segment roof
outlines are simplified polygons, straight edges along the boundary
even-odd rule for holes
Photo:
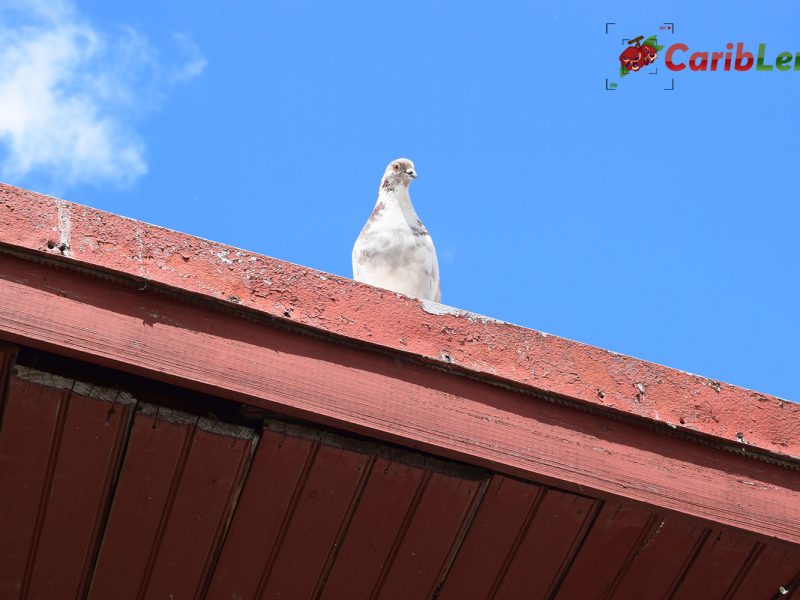
[[[334,275],[6,185],[0,184],[0,245],[69,258],[71,263],[130,276],[145,284],[159,284],[184,293],[237,306],[324,332],[418,357],[446,367],[455,366],[483,376],[572,398],[592,407],[614,410],[715,437],[738,445],[744,439],[748,445],[786,456],[800,458],[800,404],[746,389],[439,304],[410,298]]]
[[[458,598],[577,597],[771,597],[800,577],[800,407],[793,403],[448,307],[416,300],[335,276],[4,185],[0,192],[0,361],[3,419],[0,431],[0,487],[14,491],[0,498],[0,588],[38,596],[56,589],[99,597],[151,594],[199,597]]]

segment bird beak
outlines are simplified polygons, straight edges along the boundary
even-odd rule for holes
[[[417,177],[416,172],[412,169],[410,169],[405,172],[413,178],[415,178]]]

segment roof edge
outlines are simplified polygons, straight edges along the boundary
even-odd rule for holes
[[[486,317],[444,305],[423,301],[323,272],[0,183],[0,244],[74,264],[158,283],[183,292],[253,310],[276,319],[418,357],[435,364],[506,381],[540,392],[569,398],[593,407],[633,415],[680,431],[701,433],[743,448],[758,449],[794,460],[800,458],[800,441],[794,433],[800,429],[800,404]]]

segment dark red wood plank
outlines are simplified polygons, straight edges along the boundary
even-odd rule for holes
[[[670,515],[654,521],[651,529],[635,550],[627,568],[610,597],[617,599],[664,598],[673,591],[710,534],[701,524]]]
[[[603,507],[558,591],[557,598],[567,600],[578,598],[606,598],[619,576],[627,569],[626,562],[632,560],[634,551],[650,531],[656,517],[646,510],[625,504],[607,502]]]
[[[441,372],[363,348],[334,345],[323,339],[275,329],[175,298],[93,279],[0,254],[0,334],[4,339],[30,345],[296,417],[423,450],[509,474],[589,494],[617,496],[673,511],[794,543],[800,542],[800,494],[793,471],[658,430],[663,422],[648,430],[635,421],[625,422]],[[733,430],[727,431],[731,444],[737,444]],[[685,427],[681,435],[694,435]]]
[[[529,483],[495,474],[490,483],[475,517],[443,585],[440,597],[444,600],[460,600],[471,597],[480,598],[489,598],[497,583],[498,574],[505,572],[505,566],[512,557],[545,488]]]
[[[59,416],[61,431],[57,428],[51,444],[43,446],[40,450],[50,452],[48,459],[48,479],[44,482],[33,543],[33,551],[22,587],[22,594],[32,598],[77,597],[84,593],[90,579],[99,536],[106,519],[111,485],[115,475],[129,424],[133,403],[128,396],[36,372],[29,372],[27,376],[73,389],[68,395],[65,409]],[[99,397],[92,397],[77,393],[77,389]],[[38,427],[40,421],[35,415],[32,427]],[[46,393],[47,385],[41,389]]]
[[[781,545],[763,547],[740,579],[730,591],[730,595],[727,599],[734,600],[771,599],[779,593],[781,587],[788,589],[793,581],[800,576],[800,548]],[[793,597],[800,597],[795,589]]]
[[[401,534],[401,529],[416,496],[422,489],[421,484],[426,475],[424,469],[379,455],[374,463],[364,490],[335,562],[323,590],[322,599],[333,600],[344,598],[369,598],[382,575],[388,559]]]
[[[0,597],[17,598],[21,593],[27,567],[35,552],[35,542],[41,530],[51,473],[54,468],[58,442],[66,415],[67,391],[48,387],[11,377],[0,437],[0,528]]]
[[[294,507],[300,496],[301,488],[317,450],[317,440],[293,435],[279,430],[265,429],[262,434],[237,506],[207,595],[208,599],[256,598],[260,586],[275,559]],[[253,555],[253,548],[259,548],[258,556]]]
[[[494,596],[498,600],[513,600],[523,597],[530,600],[550,597],[578,549],[596,513],[598,501],[557,490],[548,489],[537,509],[533,519]]]
[[[293,510],[274,563],[263,581],[259,597],[263,599],[284,598],[313,599],[321,587],[323,575],[344,532],[355,505],[355,501],[372,460],[369,454],[332,446],[321,443]]]
[[[744,566],[747,559],[756,548],[752,539],[743,539],[740,535],[730,532],[712,532],[677,586],[672,598],[676,600],[692,600],[698,598],[723,598],[736,579],[737,575]]]
[[[446,472],[430,471],[417,505],[410,517],[407,529],[403,532],[394,556],[390,557],[385,580],[379,584],[379,598],[389,600],[400,600],[430,597],[453,557],[488,481],[472,470],[454,468]]]
[[[181,422],[172,411],[161,409],[156,419],[156,407],[147,405],[135,416],[115,496],[92,583],[90,598],[98,600],[113,598],[121,600],[138,598],[147,581],[146,572],[157,555],[158,547],[157,539],[165,526],[193,440],[194,423]]]
[[[16,358],[18,350],[17,346],[0,341],[0,426],[2,423],[3,408],[6,400],[6,396],[11,374],[11,370]]]
[[[165,526],[156,542],[158,549],[154,560],[148,566],[147,581],[143,589],[146,598],[202,598],[213,560],[218,551],[243,478],[246,466],[252,453],[255,438],[253,430],[200,420],[194,430],[189,453],[181,473],[174,499]]]

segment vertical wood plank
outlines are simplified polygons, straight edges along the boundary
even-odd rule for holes
[[[407,529],[403,535],[391,564],[387,566],[386,578],[379,588],[379,597],[386,600],[430,597],[439,578],[455,552],[462,535],[482,490],[487,481],[473,474],[430,471],[426,483]]]
[[[305,478],[317,451],[317,441],[267,429],[263,431],[216,567],[207,595],[208,599],[257,598],[262,581],[266,580],[279,551],[281,538],[286,534],[291,516],[299,498]],[[258,556],[253,556],[252,548],[259,548]]]
[[[455,559],[441,592],[441,600],[459,600],[469,597],[489,598],[499,575],[505,572],[526,529],[528,520],[533,517],[533,511],[547,488],[495,474],[488,488],[474,520]]]
[[[48,387],[11,377],[0,438],[0,541],[0,596],[13,598],[21,596],[28,564],[32,564],[41,530],[58,444],[58,438],[63,430],[68,391]]]
[[[2,427],[3,416],[12,369],[18,353],[19,348],[15,345],[0,341],[0,427]]]
[[[234,505],[235,495],[241,483],[243,472],[251,453],[253,441],[252,432],[236,437],[196,428],[188,459],[183,471],[172,511],[168,520],[146,591],[146,596],[153,598],[201,598],[215,555],[222,541],[224,530]]]
[[[159,419],[154,407],[146,407],[146,412],[136,414],[109,519],[97,563],[89,598],[100,600],[113,597],[122,600],[137,598],[147,579],[145,573],[157,554],[158,546],[157,540],[165,528],[192,443],[194,425],[170,418],[171,411],[163,411]]]
[[[577,557],[558,591],[557,598],[568,600],[572,598],[605,598],[616,582],[627,569],[627,563],[633,559],[633,553],[652,529],[656,516],[646,509],[610,501],[608,501],[603,507]]]
[[[321,596],[325,600],[337,600],[341,598],[369,598],[387,565],[390,554],[401,536],[403,523],[411,508],[415,497],[422,490],[421,485],[426,475],[424,469],[379,456],[372,468],[358,507]]]
[[[285,598],[312,599],[321,582],[320,579],[329,557],[339,541],[352,511],[362,479],[366,476],[371,457],[366,453],[325,445],[320,445],[291,515],[289,525],[281,541],[277,557],[261,587],[260,599]]]
[[[627,570],[620,580],[611,597],[617,598],[661,598],[672,592],[708,538],[710,532],[699,523],[681,519],[673,516],[667,516],[655,521],[651,530],[636,549]]]
[[[800,547],[778,546],[766,546],[754,558],[753,562],[729,591],[729,600],[751,600],[757,598],[773,598],[779,593],[780,587],[791,588],[791,582],[800,581]],[[797,590],[794,590],[794,597],[799,597]]]
[[[548,598],[577,551],[596,512],[596,500],[552,489],[548,489],[502,581],[495,596],[496,600],[512,600],[522,596],[531,600]]]
[[[96,553],[96,545],[106,520],[111,489],[127,434],[134,402],[128,394],[17,366],[17,374],[11,379],[4,423],[0,438],[0,478],[11,493],[2,497],[0,513],[6,535],[13,538],[13,545],[0,544],[10,550],[2,561],[0,580],[23,596],[37,597],[76,596],[83,594],[90,578]]]
[[[756,548],[756,544],[751,540],[743,539],[739,534],[727,532],[712,532],[704,546],[691,565],[672,597],[675,600],[691,600],[695,598],[723,598],[740,571],[745,565],[747,559]]]

